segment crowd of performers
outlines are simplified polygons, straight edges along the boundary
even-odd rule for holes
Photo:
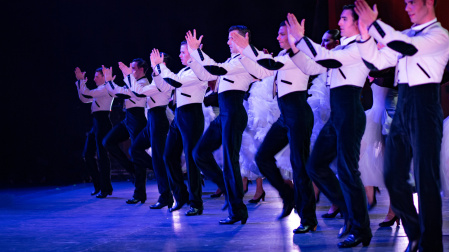
[[[188,204],[187,216],[201,215],[203,211],[202,184],[203,175],[219,187],[212,197],[226,196],[223,207],[229,214],[220,224],[247,223],[248,213],[243,197],[251,180],[256,180],[256,193],[249,203],[257,203],[266,197],[261,183],[264,177],[278,192],[284,203],[279,219],[287,218],[295,208],[301,220],[300,226],[292,231],[296,234],[312,232],[317,228],[316,204],[321,191],[333,204],[323,218],[333,218],[339,213],[344,217],[344,223],[338,234],[340,248],[369,245],[372,237],[368,212],[376,203],[376,193],[379,187],[386,187],[390,197],[390,210],[380,226],[403,225],[409,240],[407,251],[442,251],[442,193],[448,193],[449,151],[449,119],[444,120],[440,101],[440,85],[449,56],[449,35],[435,17],[436,0],[405,0],[406,10],[414,26],[400,33],[379,19],[376,5],[372,8],[363,0],[356,0],[354,5],[344,6],[338,24],[341,30],[329,30],[323,36],[321,45],[305,36],[304,19],[300,23],[292,13],[280,25],[277,39],[282,50],[276,57],[250,43],[251,33],[244,25],[232,26],[227,33],[231,55],[226,62],[217,63],[202,50],[202,36],[198,37],[195,30],[188,31],[180,46],[179,58],[185,67],[175,74],[165,64],[166,55],[157,49],[151,50],[150,65],[139,57],[129,65],[119,62],[124,84],[117,85],[111,68],[97,68],[94,79],[97,88],[87,89],[85,72],[75,69],[77,91],[82,102],[92,102],[93,126],[87,137],[84,155],[95,189],[91,194],[103,199],[112,193],[109,155],[134,176],[135,193],[126,203],[133,204],[146,202],[146,170],[153,169],[159,190],[159,200],[149,208],[160,209],[167,206],[172,213]],[[125,99],[126,117],[112,128],[108,115],[115,97]],[[361,90],[367,82],[372,86],[373,106],[365,112],[360,99]],[[130,160],[118,144],[131,138]],[[416,191],[419,198],[419,215],[415,207],[412,195]],[[185,159],[187,185],[185,185],[181,157]],[[170,101],[175,105],[174,114],[169,108]],[[152,82],[145,76],[151,72]]]

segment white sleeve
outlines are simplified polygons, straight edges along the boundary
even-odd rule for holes
[[[439,53],[446,50],[449,46],[449,35],[442,29],[434,29],[430,28],[429,32],[421,36],[414,36],[410,37],[402,32],[394,30],[392,27],[377,19],[369,28],[369,34],[375,38],[379,42],[405,56],[414,56],[438,54]]]
[[[80,91],[83,96],[87,98],[98,98],[106,96],[109,96],[108,92],[105,86],[105,85],[98,86],[97,88],[90,90],[92,89],[87,88],[87,87],[84,81],[83,80],[80,84]]]
[[[93,98],[89,96],[83,95],[81,91],[81,82],[84,82],[84,80],[77,80],[75,84],[76,84],[78,96],[81,101],[81,102],[86,103],[91,103],[93,100]]]
[[[372,36],[366,41],[356,43],[363,61],[367,67],[371,70],[380,70],[388,68],[396,65],[398,60],[399,53],[392,50],[387,47],[385,47],[380,50],[378,50],[377,46]]]
[[[290,57],[292,61],[304,74],[309,75],[315,75],[320,74],[327,71],[327,68],[323,67],[307,56],[301,51],[299,51],[294,55]]]
[[[199,79],[203,81],[210,81],[217,80],[218,77],[215,75],[210,74],[204,67],[195,60],[192,57],[191,59],[188,63],[188,65]]]
[[[352,46],[347,49],[341,50],[329,50],[316,43],[312,41],[307,37],[303,37],[299,42],[296,47],[305,54],[313,60],[324,67],[329,68],[339,68],[345,66],[355,65],[360,63],[360,54],[356,46]]]
[[[199,83],[200,80],[192,71],[187,72],[189,73],[183,74],[181,78],[179,75],[175,74],[166,67],[166,65],[162,64],[158,64],[155,68],[155,69],[159,74],[160,78],[161,78],[168,84],[176,88],[185,87],[191,86]]]
[[[290,70],[296,68],[295,64],[292,62],[288,54],[283,55],[279,55],[274,57],[270,54],[265,54],[264,52],[257,49],[252,45],[248,45],[242,52],[242,54],[258,64],[268,70]]]
[[[192,58],[193,58],[201,65],[211,74],[216,76],[231,75],[243,73],[247,72],[238,60],[231,60],[227,62],[223,63],[217,63],[200,49],[192,50],[189,46],[189,52]]]
[[[112,97],[118,97],[122,98],[127,99],[134,97],[136,97],[131,91],[128,87],[127,85],[126,85],[122,87],[118,86],[114,81],[108,81],[105,85],[107,90]]]

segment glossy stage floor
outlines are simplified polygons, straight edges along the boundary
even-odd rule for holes
[[[258,204],[248,204],[249,218],[246,225],[237,224],[226,226],[219,225],[218,221],[228,216],[226,212],[220,210],[224,202],[223,197],[215,199],[209,198],[216,188],[212,182],[206,180],[203,196],[205,209],[202,216],[184,216],[187,206],[179,211],[170,214],[166,208],[159,210],[150,210],[149,205],[156,202],[158,196],[155,179],[147,182],[148,201],[144,204],[128,205],[124,201],[132,196],[133,186],[130,182],[113,182],[114,194],[104,199],[98,199],[89,195],[92,188],[90,184],[84,184],[61,187],[41,187],[22,189],[4,189],[0,191],[0,251],[334,251],[338,250],[336,245],[340,240],[335,236],[343,223],[342,219],[324,219],[319,216],[327,212],[330,202],[323,195],[317,206],[318,226],[317,232],[293,235],[292,230],[300,224],[298,215],[293,213],[283,221],[276,221],[277,215],[281,212],[282,204],[277,192],[264,180],[264,186],[267,196],[265,201]],[[403,251],[408,243],[403,227],[379,228],[377,224],[383,220],[388,208],[388,195],[385,189],[381,189],[382,193],[378,197],[378,204],[370,213],[372,231],[374,236],[369,247],[364,248],[360,245],[355,248],[343,251]],[[445,250],[449,250],[449,201],[446,197],[443,201],[443,239]],[[251,184],[245,198],[245,202],[252,198],[256,186]]]

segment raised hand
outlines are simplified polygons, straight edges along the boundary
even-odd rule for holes
[[[288,40],[288,41],[293,52],[293,53],[297,53],[299,50],[298,48],[297,50],[296,43],[297,41],[291,33],[291,29],[289,25],[288,26],[288,22],[286,22],[287,26]]]
[[[359,16],[359,21],[358,19],[359,25],[359,29],[362,34],[362,36],[365,29],[367,33],[367,28],[377,19],[378,15],[377,5],[375,3],[372,10],[365,0],[356,0],[355,3],[355,7],[354,9],[358,16]],[[362,23],[362,25],[359,24]]]
[[[132,71],[131,67],[129,67],[122,62],[118,62],[119,67],[122,72],[124,77],[125,77],[131,74],[132,72]]]
[[[201,35],[198,40],[196,37],[196,31],[197,30],[193,29],[193,35],[192,32],[190,30],[187,32],[185,38],[189,47],[193,50],[195,50],[199,48],[200,47],[203,36],[204,35]]]
[[[234,43],[238,48],[238,49],[242,49],[246,48],[249,44],[249,37],[248,33],[245,34],[245,38],[236,31],[234,31],[230,33],[231,38]]]
[[[79,80],[83,80],[87,81],[87,78],[85,76],[86,72],[82,72],[79,67],[76,67],[74,72],[75,72],[76,79]]]
[[[290,34],[295,38],[296,42],[300,40],[304,37],[305,31],[305,19],[302,20],[300,25],[295,15],[291,13],[288,13],[287,18],[288,22],[286,22],[287,28],[288,29],[290,30]]]
[[[107,68],[103,65],[102,64],[102,69],[104,77],[105,77],[105,81],[112,81],[116,78],[115,74],[113,77],[112,74],[112,67],[108,68]]]
[[[154,67],[159,64],[163,63],[164,58],[163,54],[161,55],[158,49],[153,49],[150,55],[151,66]]]

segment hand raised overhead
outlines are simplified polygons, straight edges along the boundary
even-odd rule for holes
[[[288,13],[287,18],[288,22],[286,22],[287,27],[290,31],[289,35],[290,34],[295,38],[296,42],[300,40],[304,37],[305,31],[305,19],[302,20],[301,23],[299,23],[295,15],[291,13]]]
[[[124,77],[125,77],[131,74],[132,72],[132,70],[130,66],[129,67],[122,62],[118,62],[119,67],[122,72]]]
[[[355,3],[355,7],[354,9],[357,14],[359,17],[359,22],[361,21],[367,26],[371,25],[376,19],[377,19],[378,15],[377,5],[375,3],[372,10],[371,8],[365,0],[356,0]]]
[[[159,52],[159,50],[154,48],[151,53],[150,56],[151,66],[154,67],[159,64],[163,63],[164,59],[164,55]]]
[[[377,5],[375,3],[372,10],[366,2],[367,1],[361,0],[356,0],[355,2],[355,6],[354,10],[359,16],[358,24],[359,30],[361,34],[362,39],[365,40],[369,38],[368,29],[369,26],[377,19],[378,15]]]
[[[198,40],[196,37],[196,31],[197,30],[193,29],[193,33],[189,30],[186,34],[185,38],[189,47],[193,50],[195,50],[199,48],[200,47],[203,36],[202,34],[199,38]]]
[[[87,81],[87,78],[85,76],[86,72],[81,72],[80,68],[78,67],[76,67],[74,72],[75,72],[76,79],[79,80],[83,80]]]
[[[112,74],[112,67],[108,68],[107,68],[103,65],[102,64],[102,69],[104,77],[105,77],[105,81],[112,81],[116,78],[115,74],[113,77]]]

